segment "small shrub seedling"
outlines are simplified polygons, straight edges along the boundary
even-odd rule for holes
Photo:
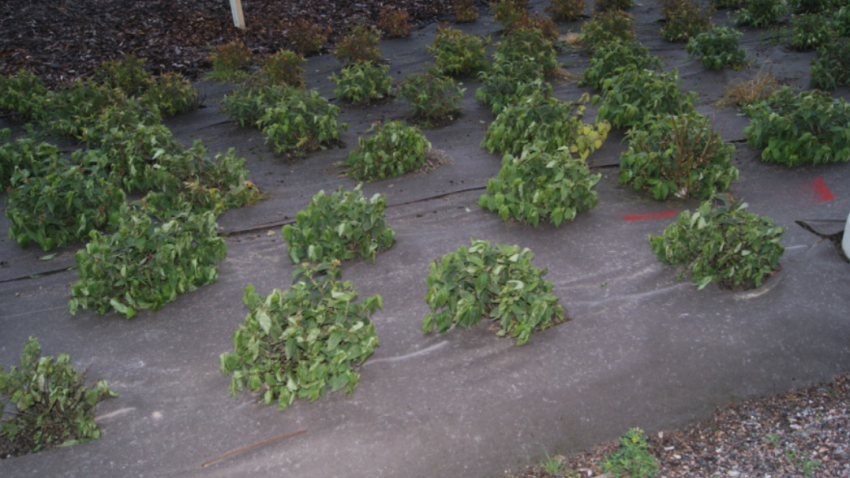
[[[456,81],[450,77],[442,75],[439,71],[429,71],[421,74],[413,74],[406,77],[399,86],[399,94],[413,106],[413,117],[425,126],[430,126],[452,118],[460,109],[459,103],[463,96],[465,89],[459,87]]]
[[[131,116],[139,124],[156,124],[160,122],[159,113],[142,114],[142,105],[137,102],[128,102],[127,98],[120,90],[105,87],[90,81],[85,81],[78,79],[66,89],[50,93],[46,102],[46,127],[51,133],[84,141],[91,141],[93,134],[90,130],[99,122],[103,123],[101,116],[109,109],[122,105],[114,113],[121,112],[120,116],[129,120]],[[118,119],[119,115],[113,114],[111,119]]]
[[[462,77],[472,75],[485,68],[487,64],[484,41],[477,36],[465,33],[459,30],[438,25],[434,43],[428,48],[428,52],[434,56],[436,68],[448,75],[455,77]]]
[[[357,23],[348,34],[341,37],[336,43],[336,47],[333,51],[333,55],[344,65],[361,62],[374,63],[382,59],[381,53],[378,47],[380,40],[380,33],[373,27],[369,26],[364,23]]]
[[[304,55],[311,55],[320,52],[323,45],[327,44],[331,29],[329,26],[323,27],[308,20],[304,19],[295,19],[289,27],[286,36],[294,50]]]
[[[237,39],[229,43],[214,46],[211,50],[209,58],[212,65],[212,70],[209,75],[212,80],[219,81],[230,81],[239,80],[246,77],[248,73],[247,69],[251,66],[253,59],[253,53],[242,41]]]
[[[740,48],[739,43],[744,33],[727,27],[715,27],[711,31],[699,34],[688,41],[686,50],[691,56],[699,57],[703,66],[711,70],[718,70],[729,67],[736,69],[746,65],[746,51]]]
[[[289,98],[295,94],[291,88],[262,85],[258,86],[250,85],[240,85],[231,93],[224,96],[221,105],[221,110],[229,116],[239,122],[240,126],[258,126],[258,122],[263,116],[267,110],[273,108],[277,103],[290,102]]]
[[[788,6],[793,14],[805,14],[827,12],[843,4],[843,0],[787,0]]]
[[[624,184],[633,183],[635,190],[649,190],[656,200],[665,200],[671,195],[684,199],[690,198],[709,199],[717,193],[726,191],[732,182],[738,178],[738,170],[732,164],[734,145],[724,142],[718,133],[712,131],[709,119],[694,110],[686,113],[661,117],[648,124],[645,129],[633,129],[628,132],[629,149],[621,155],[619,183]]]
[[[288,86],[299,88],[303,88],[306,84],[305,71],[304,65],[305,61],[303,56],[288,50],[281,50],[262,59],[262,66],[253,80],[254,84],[283,87]]]
[[[393,79],[389,72],[389,65],[376,65],[369,63],[353,63],[343,68],[338,76],[333,73],[329,79],[338,85],[334,91],[335,95],[357,105],[362,105],[391,96]]]
[[[455,21],[458,23],[468,23],[473,22],[478,19],[479,15],[478,9],[475,3],[475,0],[454,0],[453,8],[455,16]]]
[[[167,303],[175,300],[178,294],[189,292],[216,281],[218,276],[217,262],[226,256],[226,244],[216,233],[216,215],[212,212],[193,214],[188,203],[180,210],[158,210],[153,206],[164,201],[144,201],[141,207],[123,212],[124,219],[115,234],[107,235],[92,231],[86,248],[77,252],[76,259],[79,270],[79,280],[73,284],[69,309],[73,316],[80,308],[93,310],[102,315],[112,310],[131,319],[140,309],[157,310]]]
[[[491,152],[518,154],[526,145],[535,144],[544,152],[552,153],[563,147],[584,159],[592,152],[600,148],[611,126],[604,121],[594,125],[582,124],[586,101],[590,98],[584,94],[577,104],[562,101],[537,92],[510,106],[505,107],[489,127],[481,144]]]
[[[595,0],[595,3],[594,3],[596,10],[601,12],[613,10],[626,10],[632,6],[632,0]]]
[[[600,173],[593,175],[584,160],[574,158],[565,147],[552,153],[547,153],[535,145],[525,147],[517,157],[506,153],[503,159],[501,168],[496,178],[488,180],[487,193],[480,197],[479,204],[482,208],[498,213],[503,222],[512,219],[535,226],[542,221],[549,221],[557,227],[565,222],[574,220],[578,213],[592,209],[598,202],[597,194],[593,189],[601,177]]]
[[[489,4],[494,12],[494,19],[508,29],[528,15],[528,0],[497,0]]]
[[[846,5],[833,12],[830,28],[834,31],[836,36],[841,37],[846,37],[850,36],[850,5]]]
[[[389,38],[398,38],[409,37],[412,32],[412,27],[409,21],[409,15],[407,11],[387,6],[382,9],[377,20],[377,25],[380,30],[383,31],[385,36]]]
[[[232,147],[224,154],[218,153],[213,160],[208,157],[206,148],[201,140],[197,140],[183,155],[187,158],[185,163],[189,169],[181,173],[180,179],[183,183],[183,191],[187,201],[196,206],[195,212],[211,211],[218,213],[228,209],[236,208],[257,203],[261,200],[262,194],[257,187],[248,178],[249,171],[244,168],[245,159],[235,157],[235,151]]]
[[[666,21],[661,31],[663,37],[669,42],[684,42],[711,28],[713,9],[709,6],[704,6],[695,0],[660,0]]]
[[[585,71],[579,84],[590,86],[596,89],[601,89],[605,79],[616,75],[623,70],[629,68],[654,70],[662,68],[662,62],[660,58],[650,54],[648,49],[636,41],[624,42],[616,40],[605,44],[598,49],[594,51],[589,66]]]
[[[610,473],[614,476],[627,476],[631,478],[654,478],[659,470],[658,460],[650,453],[643,430],[636,428],[632,428],[621,437],[619,449],[606,457],[603,463],[603,470]]]
[[[166,72],[154,79],[150,86],[140,98],[142,103],[154,107],[164,116],[171,116],[195,109],[201,104],[198,92],[187,79],[178,73]]]
[[[366,200],[359,185],[353,191],[343,191],[342,187],[337,191],[328,196],[322,191],[314,195],[307,207],[297,213],[295,224],[282,226],[282,234],[287,246],[289,256],[294,263],[305,261],[317,263],[338,260],[342,261],[359,257],[365,260],[375,261],[377,253],[390,248],[394,240],[394,232],[384,223],[385,196],[377,194]]]
[[[303,265],[294,274],[295,283],[285,291],[275,289],[266,297],[260,296],[250,284],[244,292],[243,301],[251,310],[233,336],[233,351],[220,355],[220,370],[226,375],[230,375],[229,393],[235,397],[245,389],[261,395],[263,403],[277,402],[279,410],[285,410],[297,397],[314,401],[328,393],[344,389],[350,395],[359,382],[360,375],[356,370],[373,352],[379,343],[375,328],[369,317],[382,307],[381,295],[370,296],[361,302],[354,302],[358,294],[352,283],[339,281],[339,261],[315,266]]]
[[[16,74],[9,76],[0,75],[0,110],[20,115],[20,121],[42,120],[44,114],[45,102],[48,96],[48,91],[41,78],[29,71],[21,69]]]
[[[756,27],[765,27],[776,23],[789,12],[784,0],[746,0],[745,6],[736,12],[735,18],[735,22],[740,25],[744,25]]]
[[[850,85],[850,39],[846,38],[838,38],[828,42],[819,50],[819,54],[817,58],[813,60],[811,71],[811,81],[813,87],[825,90],[832,90],[838,87]]]
[[[747,204],[740,201],[725,201],[725,205],[713,207],[711,201],[704,201],[695,212],[685,211],[680,214],[676,222],[667,227],[661,236],[648,235],[651,249],[663,264],[684,265],[685,269],[678,275],[679,281],[689,270],[693,277],[693,283],[702,289],[712,282],[716,282],[725,289],[750,289],[760,286],[777,267],[780,258],[784,252],[784,248],[780,243],[784,229],[779,227],[769,217],[762,217],[746,211]]]
[[[652,120],[655,116],[690,111],[696,102],[697,94],[693,92],[683,94],[678,87],[678,71],[674,69],[669,72],[659,72],[637,69],[625,69],[615,76],[603,81],[602,96],[594,96],[593,103],[600,104],[596,118],[610,122],[614,127],[630,128],[639,127]]]
[[[606,45],[607,43],[618,40],[625,43],[636,41],[636,37],[635,17],[632,15],[619,10],[610,10],[608,11],[600,12],[593,15],[592,19],[586,22],[582,26],[580,36],[580,40],[585,49],[593,51]]]
[[[791,46],[796,49],[802,51],[813,50],[833,40],[836,36],[826,16],[819,14],[803,14],[793,16],[791,20]]]
[[[493,113],[497,115],[506,107],[512,105],[537,92],[547,95],[551,94],[552,86],[542,80],[542,74],[537,65],[530,61],[509,61],[497,59],[490,69],[479,74],[479,78],[482,84],[476,91],[475,97],[479,101],[490,106]]]
[[[94,409],[99,402],[119,395],[110,389],[106,381],[101,380],[90,386],[86,384],[86,374],[78,372],[70,362],[70,355],[41,356],[41,348],[37,338],[30,336],[22,352],[20,369],[11,365],[8,372],[0,364],[0,410],[6,409],[8,404],[14,407],[14,412],[0,422],[0,448],[11,451],[13,457],[57,447],[66,446],[98,439],[101,434],[94,417]]]
[[[112,88],[120,90],[128,97],[138,96],[144,93],[151,85],[153,81],[152,75],[145,69],[146,61],[129,53],[120,60],[103,62],[94,76],[94,81],[108,88]]]
[[[546,40],[551,41],[555,41],[559,36],[558,26],[552,19],[535,13],[525,16],[519,21],[515,23],[511,26],[511,31],[520,30],[534,30],[539,31]]]
[[[489,241],[472,239],[471,246],[462,246],[431,263],[427,283],[426,300],[431,310],[423,319],[422,333],[429,333],[435,329],[440,333],[446,333],[454,324],[468,329],[477,324],[482,317],[488,317],[499,324],[498,336],[510,336],[516,339],[517,346],[527,343],[532,333],[537,330],[543,330],[564,321],[563,311],[556,296],[551,293],[552,284],[544,280],[547,270],[538,268],[532,264],[533,254],[528,248],[499,244],[493,247]]]
[[[330,143],[338,140],[340,126],[337,121],[340,111],[338,107],[331,104],[315,90],[307,91],[299,89],[287,88],[279,100],[270,107],[265,109],[256,124],[266,136],[266,143],[271,145],[275,153],[293,153],[297,155],[318,150]],[[346,128],[347,124],[342,124],[341,128]]]
[[[554,21],[573,21],[578,19],[585,13],[587,6],[584,0],[551,0],[546,7],[546,11]]]
[[[547,39],[540,30],[517,29],[510,31],[506,37],[496,46],[495,58],[496,62],[504,61],[511,62],[523,61],[532,63],[538,67],[542,75],[548,75],[554,72],[558,66],[556,52],[551,41]]]
[[[348,176],[356,179],[369,181],[395,177],[417,170],[425,163],[426,155],[431,146],[427,139],[418,127],[408,126],[399,121],[395,121],[382,124],[378,123],[371,128],[374,133],[371,137],[360,137],[358,148],[350,153],[345,163]]]
[[[175,174],[188,168],[181,153],[183,149],[174,138],[172,132],[162,124],[154,126],[139,125],[134,128],[112,128],[102,138],[99,145],[100,156],[89,156],[87,162],[100,163],[98,168],[109,174],[111,180],[130,192],[141,190],[159,189],[165,191],[177,188],[179,184]]]
[[[41,177],[57,170],[60,159],[58,148],[50,143],[38,142],[29,136],[22,136],[13,141],[5,142],[0,141],[0,192],[15,187],[20,179]],[[3,128],[0,132],[0,140],[11,135],[11,131]]]

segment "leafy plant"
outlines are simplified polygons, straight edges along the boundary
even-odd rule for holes
[[[128,97],[138,96],[142,94],[150,87],[153,82],[153,78],[151,74],[145,70],[146,61],[131,54],[125,55],[121,60],[103,62],[94,77],[96,82],[110,88],[121,90]]]
[[[212,70],[208,76],[215,81],[230,81],[242,79],[248,75],[247,69],[251,66],[253,59],[253,52],[238,39],[228,43],[215,46],[211,49],[209,59],[212,65]]]
[[[601,12],[613,10],[625,10],[631,7],[632,4],[632,0],[595,0],[595,4],[596,10]]]
[[[584,23],[581,28],[580,39],[582,45],[587,49],[592,51],[601,48],[606,44],[613,41],[620,41],[624,43],[632,42],[636,41],[635,17],[632,15],[619,10],[609,10],[594,14],[591,20]]]
[[[295,225],[283,225],[282,234],[287,246],[289,256],[294,263],[305,261],[318,263],[336,260],[342,261],[359,257],[374,262],[377,253],[390,248],[394,240],[394,231],[387,227],[384,220],[385,196],[377,193],[367,201],[358,185],[353,191],[343,191],[342,187],[329,196],[322,191],[314,195],[307,207],[297,213]]]
[[[649,234],[649,244],[661,263],[674,265],[681,264],[686,268],[678,275],[679,281],[688,270],[693,276],[693,283],[702,289],[714,281],[727,289],[743,288],[748,289],[760,286],[776,268],[785,248],[780,243],[784,229],[779,227],[770,219],[746,211],[747,204],[740,201],[726,202],[723,206],[713,207],[711,201],[704,201],[696,212],[685,211],[680,214],[676,222],[667,227],[659,238]]]
[[[841,7],[833,13],[832,20],[830,27],[838,37],[846,37],[850,36],[850,5]]]
[[[200,103],[198,92],[187,79],[178,73],[166,72],[155,78],[152,83],[141,97],[142,103],[154,106],[162,115],[171,116],[197,108]]]
[[[220,212],[229,209],[241,207],[259,202],[263,197],[256,185],[248,179],[248,171],[244,169],[245,159],[235,157],[235,151],[232,147],[224,154],[218,153],[213,160],[207,156],[207,150],[202,141],[198,140],[183,154],[189,158],[186,162],[191,169],[181,175],[182,185],[188,201],[199,208],[201,212],[206,211]]]
[[[543,38],[549,41],[555,41],[559,36],[558,26],[552,19],[535,13],[526,15],[516,22],[510,27],[510,31],[521,30],[539,31],[542,34]]]
[[[666,20],[661,30],[662,35],[667,41],[674,42],[681,42],[686,41],[711,28],[713,10],[711,6],[704,6],[695,0],[661,0],[663,8],[666,12],[665,16]]]
[[[520,155],[506,154],[502,161],[502,166],[496,178],[488,180],[486,193],[479,198],[479,206],[493,212],[498,212],[501,219],[505,222],[511,217],[519,221],[537,226],[540,221],[549,221],[557,227],[567,221],[572,221],[578,213],[592,209],[598,202],[597,195],[593,188],[601,178],[600,174],[592,174],[584,160],[574,158],[567,149],[563,148],[551,153],[545,151],[536,145],[532,145],[523,149]]]
[[[553,45],[540,30],[517,29],[509,32],[496,47],[495,62],[524,62],[536,65],[542,75],[548,75],[554,72],[558,66],[556,53]]]
[[[365,104],[391,96],[393,79],[389,72],[389,65],[375,65],[368,63],[353,63],[343,68],[338,76],[333,73],[329,79],[338,85],[334,91],[335,95],[355,104]]]
[[[101,401],[119,395],[110,389],[106,381],[100,380],[92,386],[86,385],[86,373],[81,374],[71,365],[69,355],[41,356],[41,348],[37,338],[30,336],[22,352],[20,369],[11,365],[8,372],[0,364],[0,409],[6,409],[7,404],[13,404],[15,411],[10,417],[0,420],[0,445],[17,456],[39,451],[86,442],[100,438],[100,432],[94,417],[94,408]]]
[[[7,76],[0,75],[0,110],[18,114],[24,120],[38,120],[42,118],[48,91],[42,80],[32,72],[21,69],[15,75]]]
[[[233,352],[220,355],[220,368],[223,374],[232,375],[228,390],[233,397],[245,389],[262,395],[262,401],[268,405],[276,400],[279,410],[285,410],[297,397],[313,401],[323,396],[329,388],[332,393],[344,389],[350,395],[358,384],[360,376],[356,368],[370,356],[379,342],[370,316],[383,305],[381,296],[374,295],[359,303],[353,302],[358,294],[352,283],[339,281],[339,262],[312,267],[305,264],[295,272],[293,279],[298,281],[285,291],[274,289],[267,297],[260,296],[250,284],[243,295],[243,301],[251,310],[233,336]]]
[[[505,27],[510,28],[514,23],[518,22],[527,15],[528,0],[496,0],[490,4],[490,5],[494,12],[494,19]]]
[[[702,33],[689,40],[686,49],[689,54],[699,58],[703,66],[712,70],[718,70],[728,67],[735,69],[739,68],[746,64],[746,51],[740,48],[739,43],[744,33],[727,27],[715,27],[711,31]]]
[[[221,103],[221,109],[224,113],[238,121],[241,126],[256,126],[267,110],[273,108],[277,103],[290,101],[289,98],[294,94],[292,88],[266,85],[240,85],[231,93],[224,96]]]
[[[429,71],[424,73],[408,75],[399,85],[399,94],[413,106],[413,117],[426,125],[432,125],[443,120],[451,118],[460,108],[459,103],[463,96],[465,89],[459,87],[456,81],[450,77],[442,75],[439,71]]]
[[[90,131],[99,120],[101,115],[107,110],[114,107],[127,105],[127,97],[119,90],[106,87],[90,81],[84,81],[78,79],[67,88],[50,94],[45,104],[46,109],[47,129],[56,134],[73,138],[84,141],[92,140]],[[135,108],[121,108],[124,118],[133,113],[139,113],[140,102],[131,103]],[[138,123],[160,122],[159,112],[154,112]],[[118,117],[113,115],[113,119]]]
[[[658,471],[658,461],[649,451],[646,437],[640,428],[632,428],[621,437],[619,449],[605,458],[602,469],[606,472],[611,472],[613,476],[621,476],[626,475],[632,478],[654,478]]]
[[[276,153],[292,152],[300,154],[317,150],[338,139],[340,126],[337,121],[340,112],[339,108],[331,104],[315,90],[307,91],[289,88],[280,100],[271,107],[265,109],[257,124],[266,136],[266,143],[270,143]],[[346,123],[341,126],[346,129]]]
[[[831,10],[842,3],[841,0],[788,0],[788,6],[793,14],[803,14],[827,12]]]
[[[762,70],[749,80],[735,79],[727,85],[724,97],[717,103],[721,106],[728,106],[735,105],[742,106],[752,104],[766,99],[780,88],[778,79],[769,72]]]
[[[139,124],[136,128],[112,128],[104,136],[99,145],[101,157],[89,156],[88,163],[98,163],[99,169],[108,173],[113,181],[128,191],[156,189],[165,191],[175,189],[180,185],[175,175],[188,169],[181,147],[169,129],[163,125],[149,126]]]
[[[678,71],[674,69],[669,72],[658,72],[636,69],[625,69],[615,76],[603,81],[603,95],[593,97],[593,105],[600,104],[596,118],[610,122],[615,127],[631,128],[639,127],[652,120],[655,116],[680,112],[688,112],[693,108],[698,96],[695,92],[683,93],[678,88]]]
[[[766,100],[746,108],[746,112],[751,118],[750,124],[744,128],[748,144],[754,147],[764,147],[761,157],[762,161],[790,166],[802,164],[821,164],[835,162],[845,162],[850,160],[850,131],[842,125],[850,124],[850,106],[841,98],[834,99],[827,94],[815,91],[805,91],[795,94],[789,87],[783,87]]]
[[[725,191],[738,176],[738,170],[732,164],[734,145],[723,141],[719,134],[713,131],[709,119],[694,110],[687,113],[662,117],[648,124],[645,129],[632,129],[627,135],[629,149],[621,155],[619,183],[624,184],[632,183],[635,189],[651,191],[656,200],[665,200],[671,195],[684,199],[690,198],[709,199],[717,193]]]
[[[459,30],[438,25],[434,43],[427,50],[435,57],[435,67],[448,75],[458,77],[471,75],[485,68],[487,62],[484,43],[482,39],[474,35],[468,34]]]
[[[380,36],[379,32],[373,27],[369,26],[364,23],[359,23],[353,27],[349,33],[341,37],[336,43],[336,47],[333,51],[334,56],[344,65],[351,63],[364,62],[373,63],[381,60],[382,56],[378,47]]]
[[[583,95],[578,103],[562,102],[555,98],[536,92],[517,103],[502,110],[494,122],[490,124],[481,145],[491,152],[518,154],[527,145],[536,144],[543,152],[552,153],[563,147],[584,159],[592,152],[601,147],[611,126],[605,122],[590,125],[582,123],[587,95]]]
[[[406,10],[402,10],[394,7],[386,6],[380,11],[377,22],[378,28],[382,30],[387,38],[396,38],[409,37],[412,32],[412,27],[409,21],[409,14]]]
[[[58,168],[59,156],[59,149],[54,145],[43,142],[38,142],[30,136],[22,136],[12,141],[0,143],[0,192],[15,186],[20,179],[31,177],[41,177]],[[10,129],[2,129],[0,133],[0,140],[11,135]]]
[[[112,310],[129,318],[134,317],[139,309],[157,310],[167,303],[175,300],[178,294],[189,292],[216,281],[218,276],[217,262],[226,256],[226,244],[217,234],[215,213],[194,214],[187,203],[182,210],[158,210],[153,206],[160,201],[152,201],[136,209],[126,211],[117,232],[108,236],[93,230],[90,234],[90,239],[85,249],[77,252],[76,259],[79,270],[79,280],[72,285],[72,298],[69,302],[70,313],[74,315],[79,308],[91,309],[102,315]]]
[[[746,0],[745,6],[736,12],[735,18],[735,22],[740,25],[746,25],[756,27],[764,27],[778,22],[784,16],[788,13],[788,8],[783,0]]]
[[[544,280],[547,270],[538,268],[532,264],[533,254],[529,249],[501,244],[492,247],[489,241],[472,239],[471,246],[462,246],[431,263],[427,283],[426,299],[431,311],[423,319],[422,333],[429,333],[435,329],[440,333],[446,333],[454,324],[468,329],[477,324],[483,316],[498,322],[499,327],[498,336],[510,335],[515,338],[517,345],[526,344],[534,330],[543,330],[564,321],[563,311],[556,296],[551,293],[552,284]]]
[[[322,27],[305,19],[296,19],[289,26],[286,37],[297,52],[307,55],[318,53],[323,45],[327,43],[331,30],[329,26]]]
[[[345,163],[348,168],[347,175],[353,178],[368,181],[396,177],[417,170],[424,164],[427,152],[431,146],[427,139],[419,129],[413,126],[406,126],[403,122],[395,121],[382,124],[378,123],[370,129],[375,132],[372,137],[360,137],[358,148],[350,153]]]
[[[454,0],[453,8],[455,16],[455,21],[459,23],[468,23],[473,22],[478,19],[479,14],[478,9],[475,3],[475,0]]]
[[[716,9],[720,9],[737,10],[744,7],[746,4],[746,0],[713,0],[712,3]]]
[[[276,53],[268,56],[263,59],[261,68],[259,72],[259,83],[263,85],[274,86],[281,86],[304,87],[306,82],[303,56],[288,50],[281,49]]]
[[[482,84],[476,91],[475,97],[479,101],[490,106],[493,113],[498,115],[503,109],[520,101],[524,98],[539,92],[546,95],[551,94],[552,86],[542,80],[542,74],[538,67],[532,61],[509,61],[497,59],[489,70],[479,73],[479,78]]]
[[[819,51],[818,57],[813,60],[811,70],[811,81],[813,87],[825,90],[832,90],[840,86],[850,85],[850,39],[846,38],[838,38],[826,43]]]
[[[576,20],[582,16],[587,8],[585,0],[550,0],[549,4],[546,7],[546,11],[554,21],[572,21]]]
[[[651,70],[660,69],[662,65],[661,59],[654,55],[650,54],[648,49],[636,41],[624,42],[617,40],[606,43],[594,51],[589,66],[585,71],[579,84],[592,86],[596,89],[601,89],[605,79],[616,75],[623,70],[628,68],[647,69]]]
[[[830,23],[825,16],[818,14],[803,14],[793,16],[791,22],[791,44],[795,49],[803,51],[812,50],[830,42],[836,36],[835,32],[831,29]]]
[[[8,206],[5,213],[9,221],[9,237],[23,248],[33,242],[46,251],[86,238],[90,230],[114,228],[118,221],[118,216],[125,201],[124,191],[101,178],[89,176],[89,172],[79,166],[70,166],[56,163],[55,170],[43,176],[16,178],[17,185],[8,195]]]

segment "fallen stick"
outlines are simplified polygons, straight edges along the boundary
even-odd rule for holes
[[[199,467],[203,468],[213,463],[228,457],[259,446],[305,433],[308,431],[306,429],[279,436],[236,449],[202,463]]]

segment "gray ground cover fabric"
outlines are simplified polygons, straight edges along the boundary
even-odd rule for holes
[[[659,9],[651,2],[631,8],[640,21],[640,40],[683,77],[683,88],[700,92],[699,106],[727,141],[735,141],[740,178],[731,191],[785,228],[782,272],[759,291],[729,293],[712,286],[702,291],[676,279],[677,270],[658,264],[646,241],[647,234],[659,234],[675,217],[627,222],[626,216],[677,212],[697,206],[697,201],[658,201],[617,183],[622,131],[613,131],[603,148],[590,157],[590,164],[601,174],[598,207],[559,228],[505,223],[476,205],[488,179],[498,172],[501,159],[478,146],[493,115],[473,99],[477,83],[469,80],[459,120],[424,133],[451,161],[436,170],[364,185],[364,192],[387,194],[387,222],[396,232],[397,243],[373,264],[354,261],[343,265],[343,278],[354,283],[362,297],[381,293],[385,308],[373,317],[382,344],[362,368],[362,380],[353,395],[331,394],[313,403],[298,401],[285,412],[256,403],[248,394],[235,401],[227,395],[228,378],[218,371],[218,355],[231,349],[231,336],[248,312],[240,302],[245,285],[253,284],[261,294],[289,286],[293,268],[278,230],[319,190],[355,187],[333,163],[344,160],[374,120],[404,119],[410,110],[402,99],[363,109],[343,105],[344,145],[288,162],[273,155],[258,131],[240,128],[216,110],[226,86],[202,83],[209,107],[166,121],[184,145],[201,137],[213,153],[233,146],[248,162],[251,178],[269,196],[262,204],[225,213],[219,221],[229,246],[217,283],[182,296],[156,313],[142,312],[131,321],[84,311],[71,318],[66,309],[70,286],[77,279],[73,255],[82,244],[65,247],[49,262],[38,248],[21,249],[7,238],[0,239],[0,364],[17,364],[27,336],[37,335],[46,354],[67,353],[94,378],[105,378],[122,397],[101,403],[97,410],[104,438],[87,444],[0,461],[1,476],[110,476],[493,477],[539,460],[549,453],[577,451],[638,425],[653,433],[701,418],[731,400],[778,392],[850,371],[850,265],[841,259],[832,243],[795,225],[796,220],[812,221],[826,234],[840,230],[850,208],[850,170],[846,164],[788,169],[758,162],[758,152],[743,143],[746,120],[734,110],[713,107],[729,79],[750,77],[763,67],[790,84],[808,88],[808,68],[813,55],[762,44],[763,31],[745,29],[744,43],[757,63],[741,71],[709,72],[684,53],[684,45],[665,43],[658,33]],[[570,321],[533,336],[529,344],[516,348],[511,340],[496,338],[485,322],[471,331],[455,330],[444,336],[421,335],[421,318],[429,311],[424,299],[429,262],[469,242],[472,237],[531,248],[538,266],[545,267]],[[381,47],[397,77],[423,69],[436,24],[416,31],[411,39],[385,41]],[[331,56],[308,61],[308,84],[331,98],[333,86],[326,78],[340,66]],[[239,454],[203,469],[198,465],[227,451],[304,428],[305,434]],[[559,57],[569,71],[580,74],[589,61],[581,53],[565,51]],[[590,89],[556,82],[556,96],[573,101]],[[481,34],[495,33],[498,26],[489,16],[462,28]],[[814,186],[820,177],[835,197],[825,202]],[[577,22],[561,25],[562,32],[579,30]],[[848,98],[846,87],[834,95]]]

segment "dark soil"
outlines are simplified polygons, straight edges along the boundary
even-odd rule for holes
[[[152,72],[177,71],[193,79],[211,66],[207,59],[208,47],[240,39],[257,54],[267,54],[290,46],[286,31],[295,19],[307,19],[318,24],[331,27],[330,42],[347,30],[351,24],[363,20],[374,24],[382,8],[389,5],[408,11],[411,21],[421,24],[452,15],[453,0],[396,0],[389,2],[378,0],[253,0],[242,3],[247,30],[241,31],[234,27],[228,0],[4,0],[0,5],[0,74],[10,75],[23,67],[35,72],[51,84],[65,83],[77,77],[92,73],[101,62],[132,53],[146,59]]]

